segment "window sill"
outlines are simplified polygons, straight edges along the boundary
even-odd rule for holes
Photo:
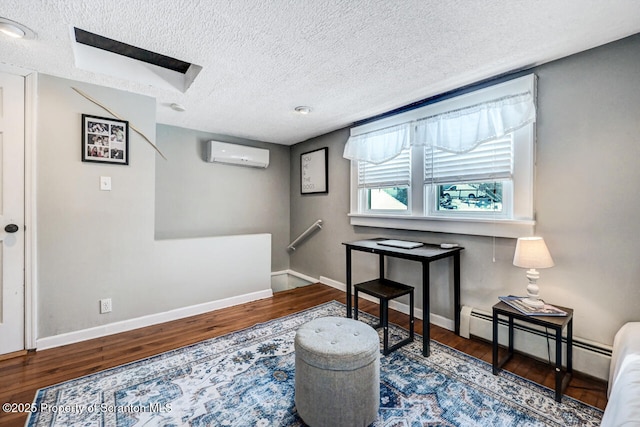
[[[534,235],[535,221],[529,220],[481,219],[461,218],[415,217],[395,215],[370,215],[349,213],[351,225],[370,227],[387,228],[407,230],[426,231],[459,234],[514,238]]]

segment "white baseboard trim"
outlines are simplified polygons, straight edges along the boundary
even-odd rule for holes
[[[123,332],[180,319],[205,313],[253,301],[272,297],[273,293],[271,289],[256,292],[176,309],[165,312],[148,315],[132,319],[124,320],[82,330],[65,333],[49,337],[40,338],[36,340],[36,347],[38,351],[75,343]]]
[[[274,292],[277,292],[285,290],[289,290],[308,285],[313,283],[317,283],[318,279],[297,272],[293,270],[288,269],[286,270],[277,271],[271,273],[271,287]]]
[[[439,315],[431,313],[430,316],[430,323],[452,331],[454,330],[454,321]],[[346,293],[346,284],[340,282],[320,275],[320,282],[327,285],[342,291]],[[390,308],[405,314],[409,315],[409,308],[408,304],[398,302],[392,299],[389,303],[389,308]],[[359,296],[363,299],[378,303],[378,299],[369,295],[360,293]],[[423,313],[422,309],[415,309],[414,316],[418,319],[423,320]]]
[[[306,281],[310,283],[317,283],[319,279],[300,273],[290,269],[286,269],[288,270],[283,270],[270,273],[272,277],[282,275],[290,275],[301,279]]]
[[[320,276],[319,280],[321,283],[345,292],[346,292],[346,286],[345,284],[326,277],[324,276]]]

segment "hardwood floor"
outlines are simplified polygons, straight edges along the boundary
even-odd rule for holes
[[[344,292],[318,283],[288,291],[278,292],[271,298],[224,309],[197,316],[52,349],[33,352],[0,362],[0,403],[32,403],[37,389],[147,357],[274,319],[332,300],[344,302]],[[606,403],[606,382],[576,373],[565,394],[604,410]],[[491,344],[477,339],[464,339],[443,328],[431,326],[432,339],[490,363],[492,355]],[[544,363],[517,354],[506,365],[504,369],[553,389],[554,383],[553,369]],[[0,426],[23,426],[27,417],[25,413],[10,413],[0,410]],[[390,321],[408,329],[408,316],[391,310]],[[378,304],[360,299],[360,310],[378,315]],[[422,334],[422,322],[416,322],[416,333]]]

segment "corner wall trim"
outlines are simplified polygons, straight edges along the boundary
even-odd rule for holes
[[[86,329],[38,339],[36,342],[37,350],[43,350],[92,339],[158,324],[193,316],[241,304],[252,301],[269,298],[273,296],[272,289],[260,291],[251,293],[181,308],[131,319],[121,321]]]
[[[295,271],[290,269],[285,270],[277,271],[271,273],[271,277],[283,275],[290,275],[301,279],[306,281],[310,283],[317,283],[318,279]]]
[[[25,297],[24,301],[25,315],[25,349],[31,349],[36,347],[37,327],[37,280],[37,209],[36,186],[36,155],[38,75],[35,71],[25,75],[25,154],[25,242],[24,287]]]

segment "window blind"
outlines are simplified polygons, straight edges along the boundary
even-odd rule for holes
[[[491,180],[504,180],[513,178],[513,142],[512,133],[505,137],[478,145],[475,149],[466,153],[453,153],[430,147],[425,147],[425,184],[476,182]]]
[[[401,186],[409,186],[411,179],[410,156],[410,149],[403,149],[399,155],[392,159],[380,164],[376,164],[360,161],[358,163],[358,188],[381,188]]]

